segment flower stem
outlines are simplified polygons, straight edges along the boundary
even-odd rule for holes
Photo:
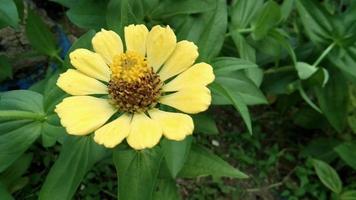
[[[319,57],[314,63],[314,64],[312,65],[316,67],[325,57],[326,56],[327,56],[334,47],[336,44],[334,41],[333,43],[328,46],[322,53]]]
[[[0,119],[6,120],[27,119],[39,121],[41,121],[45,120],[45,116],[43,114],[30,112],[26,111],[7,110],[6,110],[1,110],[0,113]]]

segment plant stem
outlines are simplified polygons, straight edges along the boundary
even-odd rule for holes
[[[30,112],[26,111],[7,110],[1,110],[0,113],[0,119],[10,120],[17,119],[29,119],[38,121],[42,121],[46,118],[45,117],[43,114]]]
[[[334,41],[333,43],[328,46],[322,53],[319,57],[314,63],[314,64],[312,65],[316,67],[325,57],[326,56],[327,56],[336,44]]]
[[[233,32],[237,31],[239,33],[249,33],[253,31],[255,29],[251,28],[246,28],[242,29],[235,29],[225,34],[226,37],[231,35]]]

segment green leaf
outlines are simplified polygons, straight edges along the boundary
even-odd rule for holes
[[[258,68],[257,64],[251,62],[243,59],[232,57],[217,57],[212,61],[212,65],[214,68],[214,72],[216,75],[230,73],[230,72],[245,69]]]
[[[6,170],[2,173],[0,175],[0,182],[7,186],[7,187],[11,193],[15,192],[15,191],[20,189],[23,187],[22,180],[23,180],[21,176],[24,174],[29,167],[31,163],[33,156],[32,154],[25,154],[20,157]]]
[[[313,158],[321,159],[328,162],[332,162],[334,159],[338,157],[339,156],[335,153],[334,148],[335,147],[340,143],[339,141],[333,138],[315,138],[309,142],[305,148],[303,148],[302,154],[308,156],[315,157]]]
[[[28,15],[26,23],[26,34],[29,41],[33,48],[37,50],[39,52],[43,54],[47,55],[51,57],[56,57],[58,56],[58,52],[56,48],[56,42],[53,35],[47,26],[38,15],[33,12],[35,11],[30,10],[28,14]]]
[[[299,78],[303,80],[307,79],[313,75],[318,69],[314,66],[311,65],[307,63],[301,62],[297,62],[296,66],[295,66],[298,73]]]
[[[230,101],[235,108],[237,110],[238,110],[241,116],[245,123],[250,134],[252,134],[252,129],[251,120],[247,105],[246,104],[242,99],[243,99],[241,95],[238,93],[233,93],[233,90],[232,90],[224,85],[223,84],[216,83],[212,86],[219,91],[219,93],[223,95],[230,100]],[[224,80],[225,79],[221,80],[224,81]]]
[[[75,193],[86,173],[93,167],[95,163],[103,159],[106,155],[104,147],[100,146],[94,142],[92,137],[88,136],[68,136],[64,143],[60,154],[54,165],[52,167],[44,182],[40,191],[39,198],[41,200],[58,200],[71,199]]]
[[[200,177],[204,176],[223,177],[239,178],[243,179],[244,178],[248,178],[248,176],[232,166],[205,148],[201,146],[197,145],[192,145],[190,153],[185,165],[179,174],[179,177],[188,178]]]
[[[199,60],[208,61],[219,54],[223,44],[227,27],[227,8],[225,0],[217,0],[216,7],[213,11],[207,12],[204,16],[207,23],[199,38],[199,40],[196,44],[198,45],[199,49]]]
[[[278,25],[278,24],[281,20],[281,10],[278,4],[272,0],[269,0],[263,7],[259,14],[259,15],[256,16],[256,20],[252,21],[252,26],[253,30],[252,35],[255,40],[259,40],[266,36],[271,29]]]
[[[311,40],[318,44],[324,44],[328,45],[332,39],[332,33],[334,29],[332,22],[332,18],[330,15],[321,4],[314,0],[296,0],[297,9],[304,27],[306,33]]]
[[[113,157],[115,166],[117,171],[118,179],[118,195],[119,199],[126,200],[148,200],[152,199],[157,181],[160,167],[163,156],[159,148],[157,147],[152,149],[139,151],[131,150],[116,150]]]
[[[218,129],[215,121],[212,117],[211,115],[205,113],[201,113],[199,114],[193,115],[194,125],[195,126],[194,131],[200,133],[202,133],[208,135],[215,135],[219,134],[219,130]]]
[[[16,5],[13,0],[0,0],[0,24],[5,23],[3,24],[11,26],[15,28],[18,26],[19,20],[18,12],[16,6]],[[2,28],[1,26],[0,28]]]
[[[209,85],[213,92],[213,104],[218,105],[222,105],[231,104],[231,102],[224,92],[221,93],[219,89],[213,86],[215,83],[219,83],[221,85],[225,87],[231,92],[232,96],[237,96],[234,98],[239,99],[241,95],[241,99],[246,105],[267,104],[267,100],[261,91],[256,85],[256,84],[247,77],[244,72],[239,72],[232,72],[228,74],[217,74],[216,80],[213,85]]]
[[[356,170],[356,159],[355,161],[356,155],[356,142],[345,142],[335,147],[334,149],[345,163],[351,167],[355,170]]]
[[[259,0],[240,0],[238,1],[234,1],[236,2],[231,8],[231,22],[232,30],[236,30],[246,28],[250,23],[253,19],[258,11],[262,8],[263,4],[263,1]]]
[[[236,45],[240,57],[245,60],[252,62],[256,62],[256,51],[246,40],[238,31],[233,31],[232,33],[231,31],[231,36],[235,45]]]
[[[4,171],[9,166],[24,153],[39,136],[42,130],[42,125],[45,116],[42,105],[43,97],[39,94],[31,91],[21,90],[12,91],[0,93],[0,172]]]
[[[174,0],[163,0],[156,9],[151,12],[151,17],[154,19],[166,18],[171,17],[175,15],[188,14],[194,14],[201,13],[213,10],[215,7],[216,1],[214,0],[182,0],[178,1]]]
[[[69,49],[64,61],[66,67],[67,66],[69,68],[71,66],[69,56],[70,53],[76,49],[81,48],[90,49],[91,51],[92,47],[91,41],[94,36],[96,32],[94,30],[90,30],[84,34],[73,43],[70,49]]]
[[[103,0],[99,1],[95,0],[84,0],[86,1],[82,1],[78,2],[75,6],[73,6],[67,11],[67,15],[70,20],[76,25],[82,28],[87,29],[93,29],[98,30],[101,28],[106,28],[106,20],[107,8],[108,0]]]
[[[1,181],[0,183],[0,195],[2,200],[14,200],[14,199],[11,195],[9,191],[7,191],[6,187]]]
[[[122,37],[124,34],[124,27],[131,24],[138,24],[143,23],[144,15],[144,13],[143,4],[141,0],[110,0],[110,1],[107,7],[107,14],[106,18],[108,26],[110,29],[115,31],[121,35]]]
[[[175,178],[179,172],[182,168],[186,160],[190,150],[192,139],[192,137],[186,137],[185,140],[181,141],[175,141],[166,139],[162,140],[161,144],[164,157],[167,166],[171,174],[172,178]]]
[[[341,194],[339,199],[342,200],[356,200],[356,190],[347,190],[349,191],[345,191]]]
[[[56,105],[62,101],[68,95],[56,85],[57,80],[60,75],[56,72],[52,72],[54,74],[41,81],[36,83],[37,84],[29,89],[31,89],[36,91],[42,93],[44,97],[43,100],[43,107],[46,114],[46,123],[43,124],[42,137],[42,145],[45,147],[50,147],[54,145],[58,141],[61,143],[63,143],[64,136],[67,134],[63,126],[61,126],[59,118],[54,111]]]
[[[3,81],[8,78],[12,78],[13,71],[12,73],[12,67],[9,61],[6,56],[2,55],[0,55],[0,82]]]
[[[323,184],[332,191],[339,194],[342,190],[342,183],[339,176],[335,170],[328,164],[323,161],[319,160],[313,159],[313,165],[317,174],[317,175]]]
[[[323,112],[330,123],[338,132],[342,132],[346,124],[347,109],[348,93],[348,86],[347,82],[341,73],[334,70],[330,72],[332,75],[329,80],[325,87],[316,87],[315,90],[318,101],[322,112]]]
[[[281,6],[281,17],[283,21],[286,21],[290,15],[291,12],[292,14],[293,9],[295,6],[295,0],[287,0],[283,1],[283,2]]]
[[[336,52],[338,51],[331,51],[328,55],[328,60],[333,63],[336,67],[340,69],[345,73],[352,76],[356,81],[356,44],[345,49],[341,49],[343,50],[343,53],[340,55],[341,54]]]
[[[158,187],[156,191],[154,193],[153,200],[179,200],[181,199],[179,195],[175,180],[171,179],[160,179],[158,182]]]

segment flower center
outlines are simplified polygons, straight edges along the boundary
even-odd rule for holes
[[[112,65],[110,67],[112,71],[111,79],[109,83],[109,94],[111,98],[112,103],[119,108],[119,110],[126,112],[144,112],[148,109],[154,107],[157,103],[158,99],[160,96],[160,91],[162,83],[158,75],[154,72],[152,67],[148,66],[147,62],[144,57],[139,54],[135,52],[127,52],[114,56]]]

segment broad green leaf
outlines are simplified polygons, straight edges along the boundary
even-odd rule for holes
[[[255,40],[259,40],[266,36],[269,31],[277,25],[281,20],[281,10],[278,4],[272,0],[269,0],[263,7],[259,14],[256,16],[256,20],[252,21],[252,26],[253,30],[252,35]]]
[[[244,72],[232,72],[234,73],[225,74],[217,76],[215,82],[220,84],[229,89],[233,96],[236,94],[241,97],[245,104],[250,105],[262,104],[266,104],[267,102],[266,98],[260,90],[253,81],[252,81],[246,76]],[[225,105],[231,103],[225,95],[221,95],[218,90],[214,90],[213,85],[209,86],[213,89],[213,104],[220,105]]]
[[[76,25],[82,28],[87,29],[93,29],[98,30],[101,28],[106,28],[106,20],[107,8],[108,0],[102,0],[98,1],[94,0],[85,0],[87,1],[82,1],[78,2],[75,6],[71,7],[67,12],[67,15],[70,20]]]
[[[314,0],[297,0],[296,3],[298,12],[304,27],[306,33],[311,40],[318,44],[325,44],[327,45],[331,43],[333,30],[334,28],[332,24],[332,18],[330,14],[326,11],[320,3]]]
[[[215,83],[212,87],[222,95],[226,97],[240,114],[245,123],[250,134],[252,134],[252,129],[251,120],[247,105],[246,104],[243,100],[242,96],[238,93],[233,93],[233,91],[231,87],[227,87],[227,86],[223,84],[226,83],[226,80],[222,79],[221,81],[220,79],[220,83],[216,82]]]
[[[236,46],[239,53],[239,56],[243,59],[252,62],[256,62],[256,51],[246,40],[238,31],[233,31],[231,34],[233,41]]]
[[[231,24],[232,28],[230,29],[234,30],[243,29],[247,27],[253,19],[258,11],[262,8],[263,4],[263,1],[259,0],[237,0],[239,1],[235,1],[235,3],[231,8]]]
[[[22,180],[23,180],[22,176],[30,166],[33,156],[32,154],[24,154],[16,160],[9,168],[2,173],[0,173],[0,182],[1,182],[5,185],[6,185],[10,192],[12,193],[20,189],[24,186]]]
[[[58,52],[56,46],[56,42],[53,34],[52,34],[47,26],[42,20],[34,11],[30,10],[27,17],[26,26],[26,34],[29,41],[33,48],[37,50],[39,52],[43,54],[47,55],[51,57],[58,57]]]
[[[158,175],[163,156],[161,151],[158,146],[156,148],[139,151],[131,150],[116,150],[113,157],[114,163],[117,171],[118,179],[118,195],[119,199],[124,200],[152,200],[158,178]]]
[[[283,2],[281,6],[281,17],[283,21],[287,20],[290,15],[291,11],[292,12],[295,5],[295,0],[287,0],[283,1]]]
[[[316,67],[311,65],[307,63],[301,62],[297,62],[296,66],[295,66],[298,73],[299,78],[303,80],[307,79],[313,75],[317,70],[317,68]]]
[[[223,44],[227,27],[227,8],[225,0],[217,0],[216,7],[215,9],[211,11],[204,14],[204,17],[207,22],[207,24],[201,34],[197,43],[199,50],[199,60],[208,61],[219,54]]]
[[[2,200],[14,200],[14,199],[11,195],[9,191],[7,191],[6,187],[1,181],[0,183],[0,196]]]
[[[332,75],[329,80],[325,87],[316,87],[315,92],[321,109],[330,123],[338,132],[342,132],[346,124],[347,109],[348,93],[348,85],[345,79],[341,73],[336,70],[331,71]]]
[[[179,200],[181,199],[179,195],[175,180],[171,179],[160,179],[158,182],[156,191],[154,193],[153,200]]]
[[[313,165],[317,174],[317,175],[323,184],[332,191],[339,194],[342,190],[342,183],[339,176],[335,170],[328,164],[323,161],[315,159],[313,159]]]
[[[356,190],[347,190],[349,191],[345,191],[341,194],[339,199],[342,200],[356,200]]]
[[[215,121],[212,117],[211,115],[205,113],[201,113],[193,116],[194,124],[194,132],[202,133],[208,135],[217,135],[219,132]]]
[[[103,159],[106,155],[104,147],[100,146],[94,142],[92,137],[88,136],[68,136],[64,143],[60,154],[54,165],[53,165],[42,186],[39,196],[39,200],[67,200],[71,199],[75,193],[86,173],[93,167],[95,163]]]
[[[354,80],[355,79],[356,81],[356,45],[354,45],[342,50],[345,52],[341,54],[341,55],[335,51],[331,51],[328,55],[328,60],[333,63],[336,67],[340,69],[345,73],[352,76]]]
[[[245,69],[244,71],[247,77],[258,87],[260,87],[260,84],[261,86],[263,80],[264,72],[262,69],[258,68],[248,68],[250,69]]]
[[[139,24],[143,23],[144,15],[144,11],[143,4],[141,0],[110,0],[110,1],[107,7],[107,13],[106,18],[108,26],[110,29],[115,31],[121,35],[122,37],[124,34],[124,27],[131,24]]]
[[[334,149],[345,163],[347,164],[355,170],[356,170],[356,142],[345,142],[335,147]]]
[[[12,74],[13,72],[12,67],[9,61],[6,56],[2,55],[0,55],[0,82],[8,78],[12,78]]]
[[[0,93],[0,172],[4,171],[9,166],[24,153],[39,136],[42,130],[42,125],[44,122],[45,116],[42,104],[43,100],[42,95],[31,91],[21,90]]]
[[[76,49],[81,48],[90,49],[91,51],[92,47],[91,41],[95,34],[95,32],[94,30],[90,30],[84,34],[73,43],[70,49],[69,49],[64,61],[66,67],[67,66],[69,68],[71,66],[69,56],[70,53]]]
[[[13,0],[0,0],[0,24],[5,23],[3,24],[8,25],[13,27],[16,28],[19,22],[19,17],[16,5]],[[0,28],[2,28],[1,25]]]
[[[186,14],[195,14],[209,11],[214,9],[215,7],[216,1],[214,0],[182,0],[178,1],[174,0],[163,0],[156,9],[151,12],[151,15],[153,19],[157,19],[171,17],[175,15]]]
[[[239,178],[243,179],[244,178],[248,178],[248,176],[232,166],[205,148],[201,146],[196,145],[192,145],[191,150],[185,165],[179,174],[179,177],[190,178],[200,177],[204,176],[223,177]]]
[[[60,89],[56,84],[59,75],[56,71],[52,73],[54,74],[39,82],[33,87],[29,88],[36,91],[42,93],[44,97],[43,100],[43,107],[45,112],[47,116],[46,119],[46,123],[43,124],[42,137],[42,145],[45,147],[49,147],[54,145],[57,141],[63,144],[63,140],[66,133],[65,129],[61,126],[59,118],[54,111],[56,105],[62,101],[67,94]]]
[[[191,144],[192,140],[192,137],[186,137],[185,140],[181,141],[176,141],[165,139],[162,140],[161,144],[164,157],[167,166],[171,174],[172,178],[175,178],[179,172],[182,168],[185,162],[190,151]]]
[[[316,138],[310,141],[303,149],[302,154],[307,155],[305,156],[313,157],[319,159],[321,159],[328,162],[332,162],[334,159],[338,157],[339,156],[335,153],[334,148],[335,147],[341,143],[337,140],[332,138],[328,138],[324,137],[326,138]]]
[[[245,69],[258,68],[257,64],[251,62],[243,59],[232,57],[217,57],[212,61],[212,65],[214,68],[214,74],[218,75],[219,74],[225,74],[234,71]]]

